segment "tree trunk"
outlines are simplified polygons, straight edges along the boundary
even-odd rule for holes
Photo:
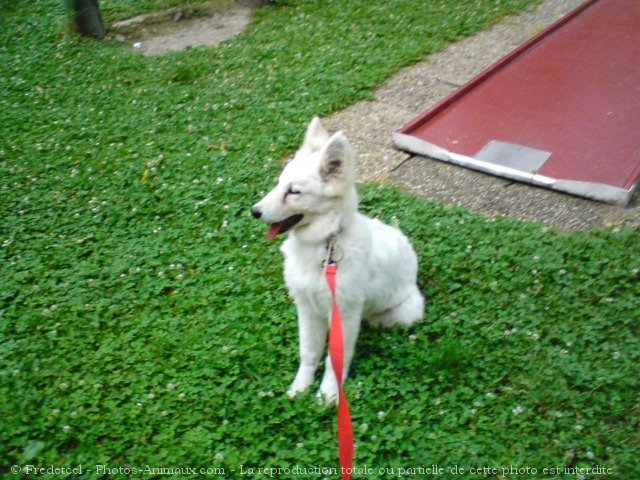
[[[100,10],[98,0],[65,0],[65,3],[72,16],[74,27],[83,35],[98,38],[102,38],[106,35],[106,31]]]

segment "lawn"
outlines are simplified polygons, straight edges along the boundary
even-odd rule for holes
[[[288,1],[261,10],[246,33],[218,46],[148,58],[124,49],[118,42],[82,40],[69,32],[59,0],[2,2],[0,39],[0,471],[5,478],[18,478],[11,466],[45,468],[38,478],[336,478],[335,410],[316,403],[313,392],[293,401],[283,396],[298,364],[295,310],[285,291],[278,244],[266,242],[263,225],[249,217],[249,207],[272,185],[283,158],[297,148],[308,120],[365,98],[396,69],[536,2],[531,0],[335,1]],[[506,218],[488,219],[468,211],[418,199],[388,185],[367,185],[361,189],[362,210],[401,227],[413,242],[420,259],[420,285],[429,303],[426,319],[411,332],[364,329],[347,389],[356,433],[356,465],[370,470],[353,478],[418,478],[485,479],[601,478],[627,480],[639,477],[640,228],[569,233]],[[171,2],[102,1],[108,22]],[[602,466],[609,474],[579,474]]]

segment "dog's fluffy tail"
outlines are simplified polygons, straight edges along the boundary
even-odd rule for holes
[[[391,327],[395,325],[400,325],[406,328],[410,327],[415,323],[423,318],[425,305],[424,299],[416,284],[411,290],[410,293],[404,301],[392,308],[371,317],[368,321],[373,325],[384,327]]]

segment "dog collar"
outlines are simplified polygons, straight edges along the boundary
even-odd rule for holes
[[[323,269],[326,265],[337,264],[342,258],[342,254],[339,248],[338,243],[338,235],[342,232],[343,228],[341,226],[338,231],[330,235],[327,239],[325,248],[327,253],[325,259],[322,264]]]

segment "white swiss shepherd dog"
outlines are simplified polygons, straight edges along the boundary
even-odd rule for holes
[[[309,123],[303,144],[281,173],[277,186],[251,209],[252,216],[270,225],[266,236],[272,241],[278,234],[289,233],[281,248],[285,258],[284,273],[286,284],[296,304],[299,324],[299,342],[301,362],[296,376],[287,393],[291,397],[305,390],[312,384],[326,344],[332,306],[330,292],[324,274],[324,264],[330,244],[334,246],[334,256],[337,263],[337,301],[343,318],[344,348],[343,381],[347,377],[362,319],[381,326],[403,325],[408,327],[422,318],[424,313],[424,300],[417,286],[417,257],[409,241],[399,230],[359,213],[356,187],[356,159],[349,142],[342,131],[330,136],[317,118]],[[338,388],[331,361],[327,354],[324,374],[318,396],[328,402],[337,401]]]

